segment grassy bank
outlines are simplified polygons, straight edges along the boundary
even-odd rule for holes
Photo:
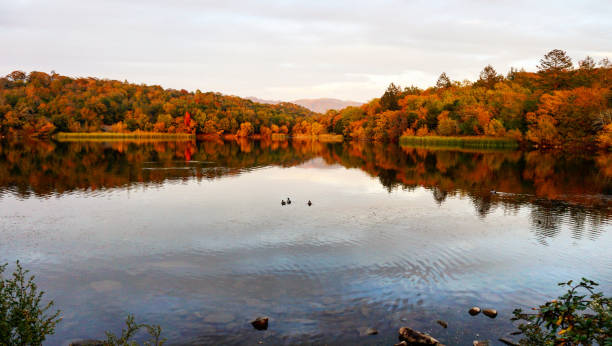
[[[399,141],[400,145],[411,146],[423,146],[455,148],[470,148],[493,149],[510,149],[517,148],[519,145],[516,140],[509,138],[477,137],[458,137],[436,136],[427,136],[423,137],[411,136],[402,136]]]
[[[324,142],[341,142],[343,141],[343,137],[342,135],[334,134],[322,134],[318,135],[295,135],[291,136],[292,139],[299,140],[308,140]]]
[[[195,139],[195,135],[187,133],[165,133],[153,132],[136,131],[132,132],[123,133],[109,132],[77,132],[71,133],[61,132],[55,135],[55,139],[62,141],[87,140],[110,140],[133,139],[155,139],[159,140],[161,139],[168,140],[190,140]]]

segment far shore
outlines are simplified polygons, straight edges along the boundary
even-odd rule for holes
[[[206,134],[180,133],[171,133],[153,132],[136,131],[132,132],[59,132],[52,137],[59,141],[98,141],[121,140],[132,140],[134,139],[143,140],[228,140],[251,139],[258,140],[268,139],[274,141],[296,140],[305,141],[307,140],[325,142],[343,142],[344,138],[342,135],[332,134],[308,135],[297,135],[281,134],[275,133],[268,137],[257,134],[246,137],[242,137],[231,134]]]

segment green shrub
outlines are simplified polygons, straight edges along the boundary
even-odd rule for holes
[[[52,301],[43,306],[42,299],[44,292],[38,292],[37,286],[34,282],[34,276],[27,277],[29,271],[23,269],[18,261],[15,270],[11,277],[5,278],[3,274],[7,265],[0,265],[0,345],[41,345],[47,336],[54,333],[56,324],[61,320],[59,311],[47,313],[54,305]]]
[[[519,309],[514,310],[512,321],[525,321],[528,323],[522,323],[517,327],[524,336],[520,341],[520,345],[591,345],[596,344],[608,346],[612,346],[612,299],[604,297],[602,293],[595,293],[593,288],[599,284],[585,278],[578,284],[572,286],[572,281],[558,285],[570,287],[567,293],[534,309],[536,313],[528,314]],[[585,294],[578,294],[582,292],[589,293],[589,297]]]
[[[129,314],[126,320],[126,329],[122,329],[121,337],[110,332],[106,332],[107,339],[104,343],[105,345],[114,346],[138,346],[137,342],[131,340],[140,329],[145,328],[150,336],[153,337],[148,341],[147,341],[142,345],[151,346],[162,346],[167,339],[160,337],[162,329],[159,325],[137,324],[132,314]]]

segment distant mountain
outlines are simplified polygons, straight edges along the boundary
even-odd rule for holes
[[[352,101],[347,101],[331,98],[318,98],[316,99],[301,99],[290,102],[309,109],[312,111],[320,113],[325,113],[326,111],[331,109],[338,110],[345,108],[349,106],[359,106],[363,103]],[[256,97],[247,97],[250,101],[266,104],[278,104],[282,102],[277,100],[270,100],[260,99]]]
[[[250,96],[252,97],[246,97],[246,99],[251,100],[251,101],[263,104],[278,104],[284,101],[275,100],[271,100],[261,99],[256,97]]]
[[[361,106],[363,103],[352,101],[348,101],[331,98],[319,98],[315,99],[300,99],[291,102],[319,113],[324,113],[328,110],[339,110],[345,108],[349,106]]]

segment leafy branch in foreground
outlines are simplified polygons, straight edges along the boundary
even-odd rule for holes
[[[11,277],[6,278],[2,275],[6,269],[7,265],[0,265],[0,344],[15,345],[41,345],[47,336],[54,333],[56,325],[61,319],[59,310],[55,312],[48,312],[54,305],[53,300],[42,306],[43,291],[38,292],[38,288],[34,281],[34,276],[27,277],[29,270],[24,270],[17,260],[16,268]]]
[[[581,282],[573,285],[571,280],[565,283],[559,283],[559,285],[569,287],[567,293],[534,309],[536,313],[531,314],[525,313],[520,309],[514,310],[512,321],[524,321],[528,323],[522,323],[517,327],[525,337],[519,341],[521,345],[592,345],[596,343],[600,345],[612,346],[612,298],[604,297],[602,293],[595,293],[596,282],[583,278]]]
[[[121,337],[110,332],[106,332],[107,339],[104,343],[105,345],[114,346],[135,346],[139,344],[135,341],[131,340],[137,332],[144,327],[152,338],[142,344],[148,346],[162,346],[167,339],[161,337],[162,328],[158,325],[138,324],[135,322],[134,315],[129,314],[126,320],[126,329],[122,329]]]

